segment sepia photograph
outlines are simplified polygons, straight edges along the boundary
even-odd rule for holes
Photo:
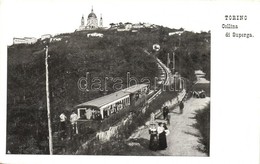
[[[141,3],[137,7],[129,1],[106,6],[106,2],[93,4],[81,1],[71,1],[75,6],[70,7],[82,6],[72,12],[65,13],[68,8],[62,6],[58,8],[54,2],[27,2],[35,8],[45,4],[50,5],[50,11],[43,12],[45,16],[43,20],[32,20],[42,18],[42,13],[36,12],[32,14],[34,8],[28,13],[23,13],[28,24],[19,24],[29,29],[16,32],[11,43],[7,48],[7,121],[6,154],[42,154],[85,155],[165,156],[210,156],[210,72],[211,33],[209,28],[201,24],[193,29],[191,25],[186,26],[187,22],[182,23],[186,16],[173,10],[163,11],[170,9],[165,2],[157,6],[146,9],[148,1]],[[50,30],[37,30],[35,23]],[[61,24],[68,27],[58,29]]]

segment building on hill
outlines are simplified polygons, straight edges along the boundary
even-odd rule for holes
[[[57,42],[62,40],[62,38],[60,37],[52,37],[51,39],[50,37],[50,42]]]
[[[169,36],[176,35],[180,35],[185,31],[177,31],[173,32],[169,32]]]
[[[201,70],[195,70],[194,73],[195,71],[195,75],[198,81],[199,80],[202,78],[205,78],[206,73],[205,73]]]
[[[91,33],[87,34],[87,37],[98,37],[102,38],[103,36],[103,34],[101,33]]]
[[[206,73],[205,73],[201,70],[195,70],[195,75],[197,78],[197,79],[192,87],[192,90],[198,92],[202,92],[202,91],[207,95],[205,96],[210,97],[210,81],[208,81],[205,77]]]
[[[93,11],[93,9],[92,7],[91,13],[88,15],[86,28],[89,29],[94,29],[98,28],[98,20],[96,15]]]
[[[33,44],[37,42],[37,39],[33,37],[25,37],[23,38],[13,38],[13,44]]]
[[[103,28],[101,27],[103,27],[103,22],[102,13],[100,17],[99,27]]]
[[[125,29],[130,30],[132,29],[132,23],[128,22],[126,23],[125,24]]]
[[[153,25],[149,23],[145,23],[142,25],[146,28],[153,28]]]
[[[85,29],[85,26],[84,15],[82,15],[81,22],[81,24],[78,30],[81,31]]]
[[[101,14],[100,20],[98,23],[98,19],[96,15],[93,10],[93,8],[92,6],[91,13],[88,15],[86,25],[85,22],[84,14],[81,19],[81,24],[78,29],[77,31],[90,30],[94,30],[98,28],[102,28],[103,26],[103,19]]]
[[[53,36],[50,34],[45,34],[41,36],[41,40],[49,39]]]
[[[138,24],[134,24],[133,23],[132,28],[137,29],[144,28],[144,24],[140,23],[136,23]]]

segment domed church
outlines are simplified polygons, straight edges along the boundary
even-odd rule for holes
[[[93,10],[93,8],[92,6],[91,12],[88,16],[87,20],[87,24],[85,26],[85,23],[84,14],[81,19],[81,24],[78,30],[80,31],[83,30],[91,30],[96,29],[100,27],[102,28],[103,26],[103,22],[102,15],[101,15],[99,23],[99,26],[98,23],[98,19],[96,15]]]

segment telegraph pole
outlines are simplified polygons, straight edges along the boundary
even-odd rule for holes
[[[182,89],[182,85],[183,87],[182,83],[182,79],[180,74],[179,78],[180,86],[179,85],[180,92]]]
[[[51,122],[50,111],[50,106],[49,91],[49,79],[48,75],[49,77],[48,68],[48,46],[46,46],[46,55],[45,59],[46,73],[46,91],[47,107],[47,113],[48,123],[49,139],[49,149],[50,155],[53,155],[53,149],[52,134]]]
[[[167,57],[167,67],[169,68],[170,61],[169,54],[168,52]]]
[[[173,71],[173,75],[175,71],[175,53],[173,51],[173,62],[172,60],[173,64],[173,68],[172,66]]]
[[[182,83],[182,79],[180,74],[179,80],[180,84],[179,88],[180,86],[180,90],[182,90],[182,85],[183,87]]]

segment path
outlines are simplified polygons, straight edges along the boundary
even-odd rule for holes
[[[193,118],[196,110],[202,109],[209,103],[210,99],[210,98],[206,97],[208,98],[200,99],[192,98],[184,102],[184,109],[183,114],[179,114],[179,108],[175,109],[171,114],[170,112],[171,118],[170,122],[172,123],[168,126],[170,133],[167,137],[167,141],[168,147],[166,150],[157,151],[159,156],[160,155],[181,156],[207,156],[206,154],[199,151],[197,149],[198,146],[203,146],[198,143],[198,137],[197,135],[199,134],[198,130],[192,127],[191,125],[197,122]],[[140,138],[149,139],[148,127],[146,127],[139,131],[134,136],[134,138]]]

